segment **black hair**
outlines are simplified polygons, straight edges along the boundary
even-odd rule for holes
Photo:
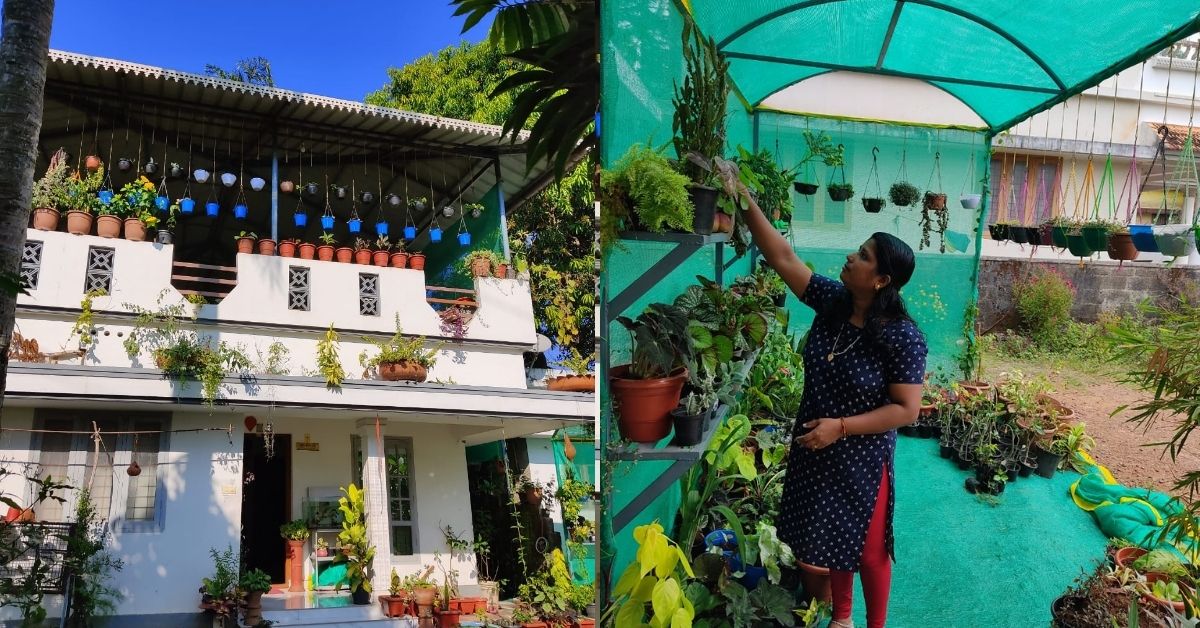
[[[875,232],[870,238],[875,244],[876,273],[881,276],[888,276],[891,280],[877,292],[864,317],[866,336],[877,345],[882,345],[882,334],[884,325],[891,321],[906,320],[915,323],[907,310],[899,291],[911,278],[915,268],[915,256],[910,246],[895,236],[882,232]],[[848,321],[853,312],[852,294],[847,290],[838,298],[831,301],[824,313],[829,319],[839,322]]]

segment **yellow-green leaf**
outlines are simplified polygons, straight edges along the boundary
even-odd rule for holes
[[[651,601],[655,619],[668,624],[676,609],[680,607],[679,599],[681,595],[681,591],[677,582],[673,578],[660,581],[654,588]]]

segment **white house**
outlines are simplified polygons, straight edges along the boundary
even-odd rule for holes
[[[10,363],[0,436],[0,461],[6,469],[87,484],[109,526],[109,548],[125,565],[115,581],[122,594],[118,625],[184,626],[198,618],[200,580],[213,572],[210,550],[231,547],[282,585],[288,580],[279,525],[295,518],[314,519],[351,482],[367,489],[368,526],[376,549],[373,587],[384,592],[391,569],[404,576],[434,563],[434,552],[449,553],[443,529],[473,539],[465,447],[594,421],[594,396],[529,388],[522,355],[537,344],[528,278],[518,273],[459,282],[459,289],[432,286],[467,250],[452,235],[437,243],[431,228],[463,229],[486,247],[503,244],[504,216],[545,182],[544,169],[525,174],[522,142],[501,141],[497,128],[56,51],[51,56],[42,142],[43,155],[65,145],[74,165],[83,154],[138,157],[134,173],[111,172],[114,188],[133,177],[149,156],[194,167],[207,153],[206,169],[266,179],[265,191],[251,195],[246,221],[228,216],[233,192],[212,187],[222,206],[219,217],[181,216],[174,245],[29,229],[21,272],[32,288],[19,298],[16,326],[28,352]],[[254,227],[278,240],[289,236],[315,243],[314,224],[322,213],[338,220],[333,233],[346,243],[348,218],[407,224],[421,227],[408,246],[431,260],[426,271],[232,252],[233,234]],[[135,334],[132,356],[126,341],[148,321],[137,313],[175,308],[178,331],[209,345],[241,349],[252,364],[226,372],[210,405],[200,382],[165,377],[145,335]],[[422,337],[438,354],[425,383],[389,382],[367,376],[358,356],[394,334],[398,322],[405,338]],[[313,177],[379,192],[375,204],[331,205],[280,193],[279,182]],[[340,387],[330,387],[317,366],[318,343],[331,327],[338,336],[337,357],[346,375]],[[76,494],[70,491],[65,504],[44,503],[35,510],[38,521],[68,521]],[[430,198],[424,213],[397,210],[381,201],[390,194]],[[472,313],[466,327],[449,332],[438,309],[454,303]],[[3,479],[0,492],[25,504],[32,489],[16,474]],[[209,190],[187,176],[164,183],[198,198]],[[467,588],[475,583],[474,560],[452,560]],[[320,565],[310,539],[302,558],[306,582]],[[290,224],[294,204],[315,216],[306,227]],[[484,200],[482,217],[464,213],[463,201]],[[61,595],[47,597],[51,617],[60,609]],[[191,305],[188,294],[207,295],[208,304]]]

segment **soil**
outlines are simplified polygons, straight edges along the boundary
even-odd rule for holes
[[[1161,418],[1152,425],[1141,425],[1126,421],[1137,413],[1129,408],[1113,415],[1113,411],[1122,406],[1132,407],[1152,396],[1120,381],[1121,373],[1110,368],[1099,367],[1093,371],[1084,371],[1069,363],[1030,362],[986,354],[984,361],[986,376],[994,382],[1003,372],[1019,370],[1028,375],[1045,374],[1056,389],[1052,396],[1073,410],[1097,443],[1092,454],[1098,462],[1107,467],[1118,481],[1128,486],[1139,486],[1173,494],[1176,481],[1189,471],[1200,470],[1200,455],[1194,447],[1185,447],[1173,461],[1165,446],[1157,443],[1169,442],[1181,417]],[[1192,501],[1186,494],[1180,494],[1185,501]]]

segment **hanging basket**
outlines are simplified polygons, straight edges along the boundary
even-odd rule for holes
[[[301,211],[294,213],[294,223],[296,227],[302,228],[306,227],[307,223],[307,214]]]
[[[1107,244],[1107,253],[1110,259],[1121,261],[1131,261],[1137,259],[1139,252],[1132,240],[1131,235],[1127,232],[1118,232],[1110,235]]]
[[[819,185],[813,183],[809,183],[797,181],[793,184],[796,192],[802,195],[809,196],[814,195],[819,188]]]
[[[458,241],[461,246],[469,246],[471,243],[471,234],[468,232],[458,233]]]
[[[429,229],[429,236],[430,242],[436,243],[441,242],[442,238],[443,230],[439,227],[434,226]]]
[[[1069,233],[1067,236],[1067,247],[1072,255],[1083,258],[1091,256],[1094,252],[1089,246],[1084,236],[1080,233]]]
[[[321,220],[322,228],[327,231],[333,229],[335,221],[334,216],[330,215],[322,215]]]
[[[1154,235],[1152,225],[1129,225],[1129,229],[1132,241],[1137,250],[1141,252],[1159,252],[1159,247]]]
[[[415,226],[405,226],[403,230],[404,239],[410,241],[416,238],[416,230]]]
[[[1053,226],[1051,229],[1051,238],[1053,246],[1062,249],[1066,249],[1068,246],[1068,240],[1067,236],[1068,230],[1066,226]]]
[[[966,209],[974,210],[979,209],[981,204],[982,194],[965,194],[960,197],[961,206]]]
[[[362,220],[356,217],[349,219],[347,223],[348,229],[350,233],[356,234],[361,232]]]
[[[1023,226],[1016,225],[1014,226],[1009,226],[1008,231],[1008,239],[1014,243],[1023,244],[1029,243],[1027,232]]]
[[[219,212],[219,203],[215,201],[210,201],[206,203],[206,213],[208,217],[214,217],[218,216]]]
[[[1106,227],[1088,226],[1081,229],[1082,234],[1089,247],[1092,251],[1102,251],[1107,249],[1108,233]]]
[[[1166,256],[1173,257],[1185,257],[1192,253],[1197,245],[1194,228],[1185,224],[1175,224],[1171,225],[1156,225],[1152,227],[1155,240],[1161,253]]]

